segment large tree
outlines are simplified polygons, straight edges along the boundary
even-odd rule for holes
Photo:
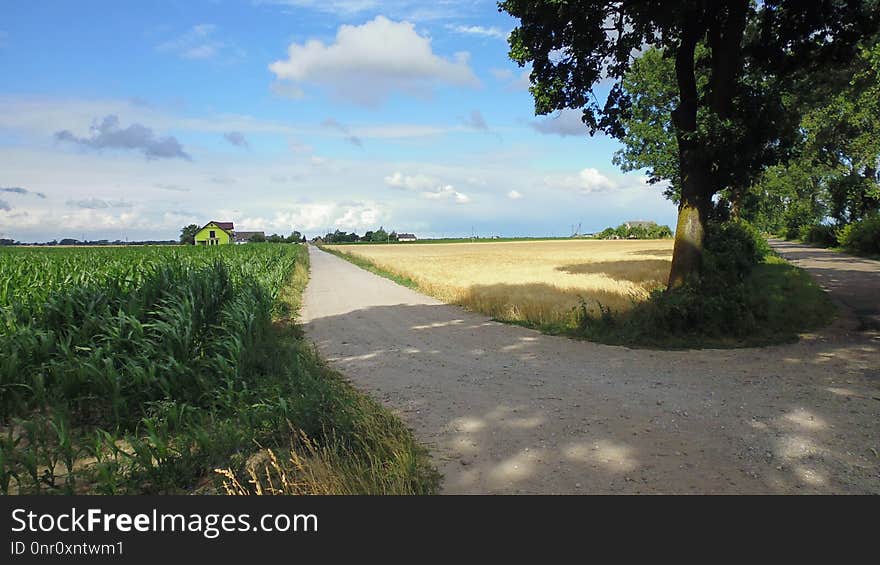
[[[536,113],[544,114],[569,108],[580,109],[591,134],[601,131],[618,138],[625,136],[623,122],[632,109],[632,99],[621,83],[638,52],[655,46],[674,62],[676,104],[668,116],[676,139],[679,175],[679,211],[669,288],[679,287],[699,274],[705,228],[715,193],[726,187],[748,185],[748,178],[757,176],[773,129],[755,116],[768,115],[779,93],[765,93],[745,76],[759,72],[777,84],[787,76],[804,76],[853,57],[858,41],[877,32],[878,0],[767,0],[757,5],[747,0],[634,0],[628,1],[504,0],[498,6],[521,21],[510,37],[510,56],[521,65],[532,64],[531,81]],[[593,91],[601,80],[610,83],[610,92],[603,104]],[[705,57],[697,57],[699,48],[705,49]],[[736,153],[749,148],[748,155]],[[702,76],[706,85],[697,83]]]
[[[181,231],[179,240],[181,244],[192,245],[195,243],[194,238],[200,229],[200,226],[193,224],[191,224],[182,228],[181,227]]]

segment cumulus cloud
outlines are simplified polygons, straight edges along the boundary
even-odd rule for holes
[[[68,130],[59,131],[55,133],[56,140],[75,144],[96,149],[125,149],[141,151],[148,159],[175,158],[191,160],[190,155],[185,152],[182,146],[174,136],[157,137],[151,129],[136,123],[121,129],[119,118],[115,115],[108,115],[99,122],[94,122],[91,128],[89,137],[78,137]]]
[[[566,109],[551,117],[542,120],[530,122],[530,126],[539,133],[550,135],[557,135],[562,137],[573,136],[581,137],[589,133],[587,127],[582,120],[582,112],[579,110]]]
[[[274,218],[254,217],[242,218],[237,224],[246,225],[251,229],[281,232],[287,232],[294,229],[302,231],[318,231],[339,229],[347,231],[373,229],[390,218],[388,211],[381,205],[371,202],[334,202],[325,201],[300,203],[285,210],[276,212]]]
[[[27,195],[31,194],[40,198],[45,199],[46,195],[41,192],[35,192],[19,187],[0,187],[0,192],[10,193],[14,194],[23,195]]]
[[[507,193],[507,197],[512,200],[516,200],[521,199],[523,198],[523,194],[516,190],[512,190]]]
[[[313,84],[328,88],[337,97],[358,104],[377,105],[394,93],[427,94],[438,84],[450,84],[464,86],[478,86],[479,82],[469,64],[469,54],[460,51],[451,58],[444,58],[434,53],[429,37],[420,35],[410,22],[396,22],[379,15],[375,19],[360,26],[344,25],[339,28],[334,42],[328,45],[318,40],[310,40],[302,44],[294,43],[289,46],[287,59],[274,62],[269,67],[279,80],[284,80],[297,84]]]
[[[509,34],[496,27],[488,27],[476,25],[467,26],[463,25],[445,25],[446,29],[459,34],[504,40],[506,40]]]
[[[223,134],[224,139],[231,144],[237,147],[248,148],[249,144],[244,134],[238,131],[231,131]]]
[[[438,180],[428,176],[420,174],[409,176],[400,172],[396,172],[384,178],[385,183],[390,187],[400,189],[415,191],[425,191],[432,190],[440,184]]]
[[[385,177],[384,180],[389,187],[416,192],[419,192],[424,198],[435,200],[451,200],[457,203],[465,204],[471,202],[471,197],[456,190],[454,186],[441,183],[438,179],[428,176],[420,174],[410,176],[400,172],[396,172],[391,175]]]
[[[489,127],[487,123],[481,113],[477,110],[473,110],[467,118],[463,119],[463,123],[468,127],[476,130],[483,131],[488,131]]]
[[[71,207],[95,210],[113,208],[131,208],[134,204],[120,200],[106,200],[94,198],[88,198],[90,199],[76,200],[68,200],[66,204]]]
[[[451,200],[456,203],[463,204],[470,203],[471,201],[470,197],[458,191],[451,185],[444,185],[446,186],[437,187],[435,190],[431,191],[422,192],[422,195],[426,198],[434,200]]]
[[[162,43],[156,47],[157,51],[165,53],[171,53],[185,59],[209,59],[214,57],[226,46],[223,42],[212,38],[218,27],[211,24],[200,24],[194,26],[180,36]]]
[[[0,211],[9,211],[12,209],[11,208],[7,202],[3,200],[0,200]]]
[[[604,175],[595,168],[585,168],[576,175],[569,175],[558,178],[548,177],[545,181],[548,185],[561,187],[574,190],[583,194],[587,194],[616,188],[617,184],[608,177]]]

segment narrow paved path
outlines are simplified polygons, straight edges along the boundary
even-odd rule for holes
[[[499,323],[414,292],[311,247],[312,275],[305,296],[303,319],[307,333],[325,358],[355,384],[399,413],[431,451],[448,493],[880,493],[880,334],[855,330],[843,320],[832,328],[790,345],[746,350],[660,351],[638,350],[569,340]]]
[[[787,260],[811,273],[814,277],[844,309],[844,313],[855,316],[860,329],[869,329],[880,330],[880,261],[857,257],[821,248],[780,240],[770,240],[771,246]]]

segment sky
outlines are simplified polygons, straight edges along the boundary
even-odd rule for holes
[[[674,225],[675,207],[638,172],[623,174],[611,163],[619,142],[604,136],[590,137],[578,111],[535,117],[527,73],[508,58],[507,36],[517,22],[486,0],[229,0],[79,1],[5,2],[0,27],[0,237],[26,241],[61,239],[177,239],[181,226],[233,220],[237,229],[287,234],[295,229],[311,236],[337,229],[360,232],[381,227],[424,237],[479,236],[565,236],[579,224],[586,233],[638,218]]]

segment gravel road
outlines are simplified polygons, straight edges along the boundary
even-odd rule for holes
[[[416,293],[310,246],[311,279],[305,294],[302,322],[323,356],[358,387],[395,410],[431,451],[437,468],[444,476],[444,493],[880,493],[880,334],[864,325],[859,314],[847,311],[829,328],[804,337],[797,344],[740,350],[665,351],[638,350],[571,340],[496,322]],[[868,287],[869,301],[877,301],[877,287]],[[834,263],[826,264],[831,273],[844,269]]]

